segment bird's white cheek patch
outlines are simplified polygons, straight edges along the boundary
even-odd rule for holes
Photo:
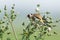
[[[34,16],[30,14],[30,17]]]

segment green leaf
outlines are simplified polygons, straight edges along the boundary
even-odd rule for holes
[[[13,15],[14,11],[15,10],[11,10],[11,15]]]
[[[13,15],[11,15],[11,19],[13,19]]]
[[[40,4],[37,4],[37,7],[40,7]]]
[[[3,20],[2,23],[5,23]]]
[[[44,29],[46,32],[47,28],[47,27],[45,27]]]
[[[4,33],[5,32],[1,29],[0,28],[0,33]]]
[[[33,36],[36,38],[38,36]]]
[[[13,9],[14,9],[14,7],[10,7]]]
[[[47,32],[44,32],[45,35]]]
[[[49,22],[47,23],[54,23],[51,21]]]
[[[51,34],[47,34],[47,36],[51,36]]]
[[[54,32],[52,33],[56,34],[58,33]]]
[[[48,19],[52,20],[52,17],[48,17],[48,15],[47,18],[50,18]]]
[[[18,15],[15,14],[14,16],[16,17]]]
[[[57,23],[60,21],[56,20]]]
[[[53,27],[56,27],[56,25],[53,25]]]
[[[15,6],[15,4],[12,5]]]
[[[22,25],[24,26],[25,24],[23,21]]]
[[[6,23],[4,21],[0,20],[0,24]]]
[[[11,19],[14,20],[16,17],[15,13],[14,15],[11,15]]]
[[[5,28],[5,31],[9,29],[7,25]]]
[[[50,14],[50,12],[46,12],[46,14]]]
[[[1,9],[0,12],[1,14]]]
[[[6,8],[6,4],[4,7],[4,10],[8,10]]]
[[[9,23],[6,24],[9,25]]]
[[[8,17],[8,15],[9,14],[5,13],[5,16]]]
[[[8,33],[8,35],[12,33],[8,32],[7,35]]]
[[[9,38],[7,38],[7,40],[12,40]]]

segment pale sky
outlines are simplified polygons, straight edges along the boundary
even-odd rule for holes
[[[12,5],[13,4],[17,5],[15,7],[15,8],[18,13],[22,13],[34,12],[35,7],[36,9],[36,4],[40,3],[38,4],[40,4],[40,11],[44,11],[42,12],[48,11],[55,15],[59,15],[60,17],[60,0],[0,0],[0,9],[3,8],[4,5],[6,4],[8,8],[9,9]],[[23,12],[23,11],[24,11],[25,12]]]

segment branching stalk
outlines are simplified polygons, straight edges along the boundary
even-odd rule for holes
[[[15,32],[14,27],[11,20],[10,21],[10,22],[12,29],[14,35],[16,40],[18,40]]]

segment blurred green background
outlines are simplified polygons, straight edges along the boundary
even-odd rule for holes
[[[58,19],[59,17],[60,19],[60,1],[58,0],[0,0],[0,8],[2,11],[2,13],[0,15],[0,20],[3,16],[4,14],[3,10],[4,12],[3,8],[4,10],[4,5],[8,6],[7,7],[7,12],[10,13],[11,8],[12,4],[15,4],[15,13],[17,14],[17,18],[16,19],[13,23],[15,23],[12,25],[15,25],[14,29],[15,29],[18,40],[21,40],[22,36],[19,34],[21,34],[23,29],[25,28],[29,21],[28,20],[27,16],[26,15],[31,13],[35,13],[35,9],[37,4],[40,4],[40,12],[42,16],[46,11],[47,11],[51,13],[50,16],[53,17],[54,20]],[[58,26],[54,28],[53,31],[55,31],[59,34],[55,35],[53,35],[49,37],[47,36],[46,35],[45,40],[60,40],[60,24],[59,26],[60,23],[56,23],[57,25]],[[10,26],[8,31],[12,32],[11,33],[10,35],[4,34],[3,39],[4,40],[6,40],[7,37],[10,37],[12,39],[10,40],[15,40],[13,35],[11,27]],[[25,26],[20,25],[24,22],[26,23]],[[33,37],[31,37],[31,40],[33,40]],[[36,34],[35,33],[35,35],[36,35]]]

